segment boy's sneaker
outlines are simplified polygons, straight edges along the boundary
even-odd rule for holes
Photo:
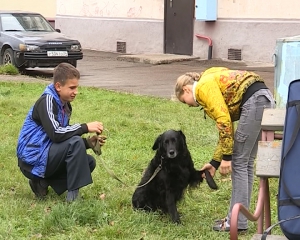
[[[78,199],[80,199],[79,193],[79,189],[74,189],[76,190],[69,191],[67,192],[66,201],[70,203]]]
[[[29,182],[29,186],[30,184],[31,189],[34,193],[37,198],[44,198],[48,193],[48,185],[46,181],[44,180],[37,179],[31,180],[30,178]]]

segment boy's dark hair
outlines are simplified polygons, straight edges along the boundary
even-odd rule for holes
[[[68,79],[74,79],[72,78],[80,79],[80,74],[78,70],[72,65],[68,63],[60,63],[59,65],[55,67],[53,74],[53,78],[54,84],[58,82],[62,84],[62,85],[66,85],[65,84]]]

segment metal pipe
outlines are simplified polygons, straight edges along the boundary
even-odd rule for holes
[[[214,46],[210,45],[208,51],[208,60],[212,59],[212,47]]]
[[[203,35],[197,34],[194,35],[198,38],[200,38],[208,40],[209,47],[208,50],[208,60],[212,59],[212,49],[213,47],[211,38]]]
[[[230,240],[237,240],[238,238],[238,216],[240,211],[248,220],[253,221],[257,221],[258,219],[258,226],[257,228],[260,235],[263,231],[263,220],[264,214],[268,215],[264,217],[267,219],[266,224],[270,224],[269,220],[270,218],[270,209],[265,210],[265,207],[269,207],[269,205],[265,206],[266,200],[269,199],[268,193],[268,178],[262,178],[261,176],[260,180],[259,191],[255,212],[253,214],[244,206],[240,203],[236,203],[233,208],[231,217],[230,222]],[[268,227],[270,226],[265,226]]]

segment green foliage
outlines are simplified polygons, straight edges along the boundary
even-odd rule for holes
[[[18,67],[17,69],[14,65],[10,64],[6,64],[8,65],[0,65],[0,74],[7,75],[17,75],[19,74]]]
[[[157,136],[162,132],[168,129],[180,129],[184,131],[190,151],[193,157],[197,169],[201,168],[203,164],[210,160],[218,138],[215,123],[209,119],[204,119],[203,112],[196,108],[189,108],[181,103],[153,97],[148,97],[84,87],[79,89],[79,93],[72,105],[73,109],[72,123],[80,123],[98,120],[103,122],[109,134],[106,144],[102,148],[102,157],[109,168],[129,186],[124,186],[109,175],[99,161],[97,166],[93,173],[94,183],[81,189],[82,200],[69,204],[65,202],[65,194],[58,196],[50,188],[47,198],[42,201],[36,199],[31,191],[27,180],[18,169],[16,155],[16,144],[21,126],[29,109],[39,97],[46,85],[34,83],[8,82],[0,82],[0,119],[1,125],[0,166],[1,173],[0,178],[0,239],[49,239],[53,240],[68,239],[138,239],[150,240],[166,239],[213,239],[218,240],[229,239],[229,233],[217,233],[212,230],[213,220],[226,216],[229,204],[231,189],[230,179],[222,178],[218,173],[215,179],[220,188],[216,191],[210,190],[205,182],[196,189],[188,189],[183,200],[179,203],[178,207],[182,217],[182,226],[171,223],[169,216],[163,215],[158,212],[152,213],[146,213],[142,211],[133,211],[131,205],[131,196],[141,177],[143,171],[153,156],[152,146]],[[271,194],[272,221],[276,222],[276,207],[277,179],[270,180]],[[250,239],[256,231],[256,223],[249,223],[249,232],[238,239]],[[256,179],[252,203],[253,212],[258,190],[258,183]],[[279,228],[271,233],[280,233]]]

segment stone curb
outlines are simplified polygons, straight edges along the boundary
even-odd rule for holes
[[[145,54],[141,55],[121,55],[116,58],[120,61],[137,62],[156,65],[164,64],[168,64],[174,62],[192,61],[193,60],[199,59],[199,57],[189,56],[183,55],[163,54]]]

